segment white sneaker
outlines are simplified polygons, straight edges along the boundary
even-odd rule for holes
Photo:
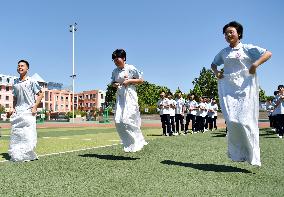
[[[177,136],[179,134],[177,133],[173,133],[174,136]]]
[[[273,131],[276,131],[276,129],[274,128],[270,129]]]
[[[204,132],[208,131],[208,129],[204,129]]]
[[[282,137],[284,136],[279,136],[280,139],[284,138]]]

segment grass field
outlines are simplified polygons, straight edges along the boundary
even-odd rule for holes
[[[38,161],[20,163],[4,162],[0,163],[0,196],[135,196],[284,196],[284,172],[282,168],[284,164],[284,139],[279,139],[267,129],[262,129],[260,135],[262,167],[258,168],[245,163],[236,163],[229,160],[226,155],[226,141],[224,132],[221,130],[184,136],[168,137],[160,137],[161,129],[153,128],[143,128],[143,132],[149,143],[142,151],[135,153],[124,153],[118,140],[118,136],[113,128],[59,128],[55,129],[38,129],[38,139],[37,154],[42,155]],[[7,160],[8,130],[4,130],[0,143],[1,161]],[[47,154],[63,152],[72,150],[80,150],[73,152],[51,155]],[[107,146],[99,148],[92,147]]]

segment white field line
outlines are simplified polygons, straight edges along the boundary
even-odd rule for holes
[[[104,148],[118,145],[120,144],[112,144],[110,145],[100,146],[87,148],[74,150],[66,151],[62,152],[52,153],[40,155],[38,155],[38,157],[42,157],[54,155],[58,155],[63,154],[76,152],[88,150],[100,148]],[[0,161],[0,163],[6,162],[10,160],[2,160],[4,161]]]

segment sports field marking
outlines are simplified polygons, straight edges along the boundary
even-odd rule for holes
[[[62,140],[70,139],[72,138],[57,138],[60,139],[64,139]]]
[[[50,137],[41,137],[44,139],[48,139],[52,137]]]
[[[122,140],[120,140],[109,140],[107,141],[118,142]]]
[[[58,155],[63,154],[76,152],[88,150],[100,148],[104,148],[118,145],[120,144],[112,144],[110,145],[100,146],[87,148],[74,150],[66,151],[62,152],[52,153],[40,155],[38,155],[38,157],[42,157],[54,155]],[[2,160],[4,161],[0,161],[0,163],[3,163],[8,161],[10,160]]]
[[[83,139],[81,140],[87,141],[91,141],[93,139]]]

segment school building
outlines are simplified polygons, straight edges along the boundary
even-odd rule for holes
[[[73,107],[73,95],[72,91],[63,89],[62,84],[53,82],[47,82],[43,80],[41,76],[36,73],[31,77],[37,81],[42,88],[44,95],[42,101],[39,106],[38,110],[44,109],[51,112],[67,112],[72,111]],[[87,91],[84,91],[80,93],[74,93],[74,110],[91,111],[96,109],[100,109],[105,102],[105,96],[106,92],[102,90],[91,90]],[[4,106],[4,107],[7,112],[12,110],[13,104],[13,94],[12,87],[14,80],[18,77],[8,75],[0,74],[0,105]]]

